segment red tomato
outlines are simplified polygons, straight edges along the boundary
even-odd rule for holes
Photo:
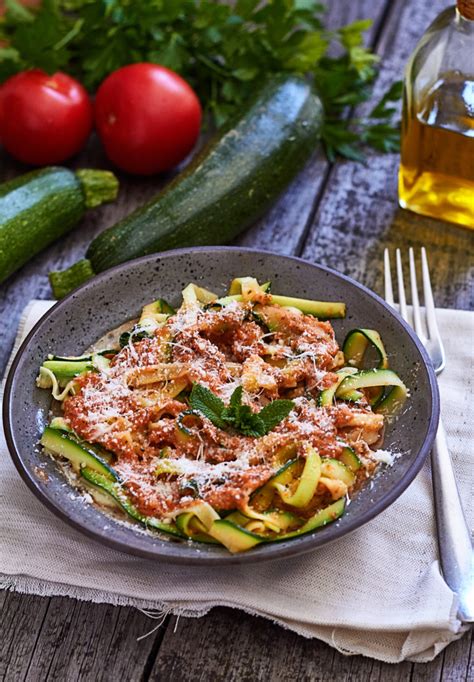
[[[109,159],[122,169],[131,173],[147,175],[170,169],[186,157],[195,144],[199,134],[202,113],[199,101],[193,90],[179,75],[164,67],[150,63],[138,63],[123,67],[108,76],[98,89],[95,102],[95,123]]]
[[[79,151],[83,146],[91,132],[93,121],[92,105],[86,91],[82,85],[64,73],[58,72],[51,76],[38,69],[32,69],[13,76],[4,83],[0,90],[0,137],[5,147],[11,155],[23,162],[36,165],[50,164],[63,161]]]

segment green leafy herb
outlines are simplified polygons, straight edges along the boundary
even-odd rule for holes
[[[258,417],[264,422],[267,432],[270,431],[288,415],[293,406],[293,401],[289,400],[275,400],[268,404],[259,412]]]
[[[223,429],[230,427],[245,435],[259,437],[269,432],[289,414],[294,404],[292,400],[276,400],[270,403],[258,413],[254,413],[248,405],[242,404],[242,398],[243,390],[241,386],[237,387],[231,395],[228,408],[221,399],[205,387],[199,384],[194,384],[189,399],[190,406],[206,417],[217,427]]]
[[[189,402],[191,407],[199,412],[210,420],[217,428],[226,429],[226,424],[222,417],[225,406],[222,400],[207,388],[199,384],[194,384],[189,397]]]
[[[0,40],[5,44],[0,50],[0,82],[20,70],[36,66],[47,71],[64,70],[82,81],[90,90],[94,90],[110,72],[126,64],[141,61],[160,63],[182,74],[193,86],[216,125],[220,126],[253,93],[268,74],[280,72],[298,73],[312,77],[323,99],[326,116],[322,137],[329,159],[333,159],[339,154],[354,159],[364,158],[360,146],[366,143],[382,151],[393,151],[398,145],[398,124],[391,122],[397,111],[387,103],[399,100],[399,90],[393,88],[363,121],[350,118],[350,108],[369,99],[376,74],[377,56],[364,46],[364,32],[372,25],[370,20],[357,21],[332,31],[325,29],[322,19],[325,7],[316,0],[279,0],[263,3],[259,0],[237,0],[232,3],[222,3],[215,0],[58,0],[44,0],[38,10],[26,9],[16,0],[6,0],[6,13],[0,23]],[[342,53],[340,57],[328,57],[328,50],[336,45]]]

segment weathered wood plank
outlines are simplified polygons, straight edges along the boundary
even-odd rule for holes
[[[474,679],[472,667],[472,658],[471,660],[474,638],[474,633],[471,629],[471,632],[467,632],[461,639],[455,642],[446,649],[443,661],[442,678],[442,682],[457,682],[460,680],[472,681]]]
[[[202,680],[226,680],[226,682],[250,680],[270,680],[274,682],[288,682],[296,680],[318,682],[330,682],[339,678],[337,667],[333,665],[335,657],[340,656],[333,649],[319,642],[302,638],[292,632],[271,625],[262,618],[256,618],[232,609],[216,608],[205,619],[172,619],[165,636],[150,676],[151,681],[176,680],[183,682]]]
[[[442,675],[444,656],[444,652],[432,661],[424,664],[413,664],[412,677],[411,682],[438,682],[442,679]]]
[[[104,604],[94,604],[60,597],[51,599],[43,623],[38,630],[34,651],[25,660],[28,665],[24,679],[33,682],[37,680],[95,682],[99,680],[127,680],[134,682],[142,679],[149,657],[158,647],[164,633],[163,629],[140,641],[136,638],[153,630],[154,622],[136,609],[115,607]]]
[[[407,682],[410,678],[413,664],[407,661],[397,664],[389,664],[361,656],[347,656],[337,653],[334,658],[333,671],[335,682]]]
[[[474,629],[471,629],[471,642],[470,647],[468,667],[467,678],[469,681],[474,680]]]
[[[382,254],[385,247],[393,248],[425,245],[429,251],[437,305],[467,308],[473,305],[472,280],[474,257],[472,234],[469,230],[453,226],[399,209],[397,205],[397,183],[398,155],[384,155],[370,152],[365,166],[350,161],[338,162],[331,170],[324,194],[320,202],[302,254],[306,259],[325,264],[352,276],[380,292],[382,287]],[[426,26],[446,5],[445,0],[421,0],[417,2],[393,2],[380,40],[379,51],[383,57],[381,72],[374,99],[377,99],[390,82],[401,77],[406,60]]]
[[[74,603],[66,598],[49,599],[49,607],[41,628],[39,632],[35,648],[29,664],[27,674],[24,680],[30,680],[47,679],[50,668],[55,666],[57,653],[63,643],[71,630],[72,622],[74,611]],[[71,650],[66,654],[66,659],[71,658]]]
[[[91,681],[114,682],[121,680],[129,682],[137,682],[142,679],[146,679],[155,659],[165,633],[169,619],[163,623],[157,631],[151,632],[156,626],[157,622],[152,620],[136,609],[123,607],[115,607],[114,611],[118,613],[115,629],[104,661],[96,660],[91,670]],[[137,638],[147,634],[151,633],[144,639],[137,642]]]
[[[448,647],[445,657],[443,653],[433,661],[426,664],[414,664],[407,662],[395,665],[387,664],[360,656],[345,657],[322,642],[304,639],[288,631],[280,630],[276,640],[276,634],[266,621],[229,609],[219,608],[214,610],[204,619],[172,619],[151,673],[150,680],[178,680],[185,682],[210,679],[231,681],[268,679],[277,682],[289,682],[295,680],[307,680],[313,682],[405,682],[419,680],[449,682],[466,682],[470,679],[468,667],[471,633],[467,633],[462,639]],[[170,633],[179,640],[180,646],[176,648]]]
[[[175,680],[182,682],[195,682],[209,679],[229,682],[245,680],[270,680],[274,682],[292,682],[296,680],[316,682],[405,682],[418,680],[450,682],[468,682],[467,667],[469,655],[470,633],[446,650],[450,663],[443,666],[443,654],[429,664],[413,664],[409,662],[393,665],[360,656],[345,657],[321,641],[304,639],[289,631],[270,626],[265,620],[224,608],[215,608],[205,619],[172,618],[150,676],[150,681]]]
[[[25,678],[41,627],[48,609],[49,600],[45,598],[8,592],[4,591],[1,598],[0,619],[0,680],[11,681],[21,680]]]

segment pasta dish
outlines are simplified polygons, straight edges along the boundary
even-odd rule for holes
[[[51,390],[57,409],[40,440],[45,452],[61,463],[73,484],[89,494],[94,503],[114,514],[124,515],[149,530],[194,542],[219,543],[232,552],[246,551],[257,545],[302,536],[340,518],[355,491],[377,471],[385,421],[400,408],[407,396],[406,386],[390,368],[382,340],[376,330],[359,328],[350,331],[339,348],[330,319],[345,316],[345,303],[313,301],[272,294],[269,283],[260,284],[253,277],[234,278],[224,298],[192,283],[182,291],[182,305],[176,310],[162,298],[144,307],[139,321],[129,324],[112,345],[78,357],[49,356],[40,368],[37,386]]]

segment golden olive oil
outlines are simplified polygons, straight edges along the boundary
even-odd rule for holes
[[[441,75],[425,95],[420,97],[418,103],[409,102],[410,93],[405,92],[402,132],[401,161],[399,176],[399,200],[401,206],[419,213],[474,228],[474,81],[462,76],[459,72],[449,72]]]

